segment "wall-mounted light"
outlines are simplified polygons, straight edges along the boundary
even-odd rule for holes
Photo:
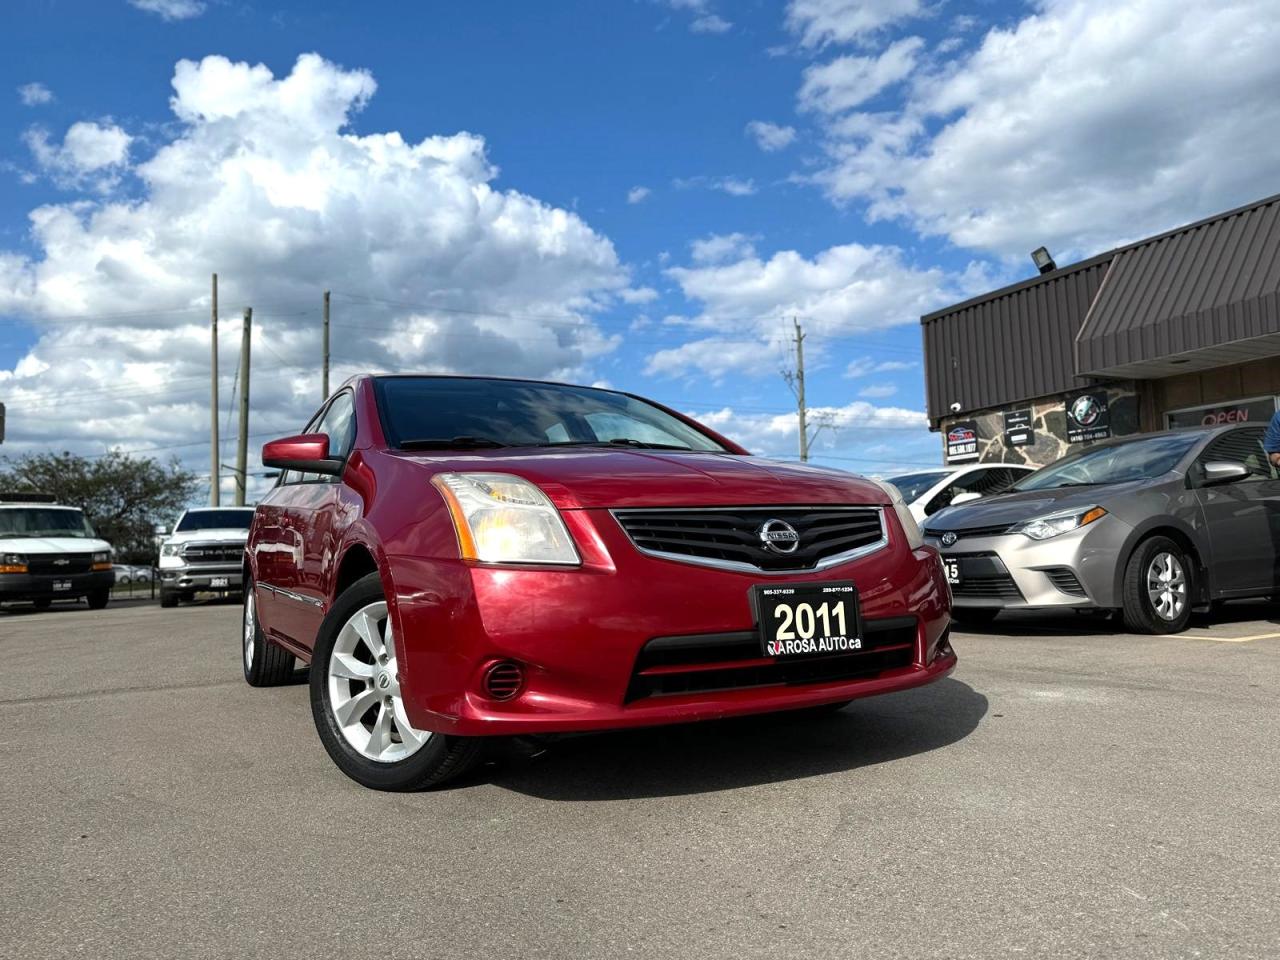
[[[1041,274],[1045,274],[1056,270],[1057,266],[1046,247],[1042,246],[1031,252],[1031,258]]]

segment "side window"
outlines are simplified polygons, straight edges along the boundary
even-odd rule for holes
[[[329,452],[331,458],[344,458],[349,454],[355,439],[354,405],[351,393],[343,393],[333,400],[315,432],[327,434],[329,438]]]
[[[1277,475],[1276,469],[1270,462],[1262,447],[1264,433],[1263,429],[1247,429],[1229,432],[1219,437],[1209,444],[1200,457],[1200,462],[1216,461],[1243,464],[1250,472],[1251,476],[1242,482],[1249,482],[1254,480],[1275,479]]]
[[[308,474],[295,470],[286,470],[281,473],[279,485],[295,484],[306,480],[317,479],[316,475]],[[321,413],[316,413],[299,433],[306,434],[317,432]]]
[[[983,497],[990,496],[1003,491],[1017,477],[1017,472],[1006,468],[993,467],[973,471],[963,475],[950,483],[940,491],[925,507],[925,515],[929,516],[950,505],[956,496],[965,493],[976,493]]]

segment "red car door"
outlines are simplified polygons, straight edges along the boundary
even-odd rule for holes
[[[281,535],[288,548],[280,551],[273,611],[276,628],[304,647],[312,648],[325,611],[329,585],[345,525],[346,512],[341,509],[341,477],[302,473],[297,483],[288,484],[288,493],[281,503]],[[345,391],[334,397],[311,432],[328,434],[330,457],[346,459],[355,437],[354,402],[351,392]]]

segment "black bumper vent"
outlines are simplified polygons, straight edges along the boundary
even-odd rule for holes
[[[1067,594],[1083,597],[1087,596],[1086,592],[1075,573],[1071,569],[1064,567],[1046,569],[1045,573],[1056,589]]]
[[[613,514],[634,544],[643,552],[686,558],[693,562],[742,565],[765,571],[801,571],[814,569],[821,562],[883,543],[886,538],[879,507],[835,508],[786,508],[723,508],[655,510],[618,510]],[[766,548],[760,529],[770,520],[781,521],[795,530],[797,547],[788,554]]]
[[[656,638],[646,644],[637,659],[627,697],[628,701],[652,697],[727,690],[773,685],[796,685],[875,677],[888,670],[911,667],[914,662],[918,627],[915,617],[863,621],[864,650],[856,653],[798,660],[777,660],[763,656],[756,631]]]

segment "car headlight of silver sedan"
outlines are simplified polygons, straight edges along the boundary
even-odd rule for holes
[[[1077,510],[1057,513],[1023,522],[1014,528],[1014,532],[1022,533],[1032,539],[1039,541],[1046,540],[1078,529],[1095,522],[1107,514],[1106,510],[1098,505],[1082,510]]]

